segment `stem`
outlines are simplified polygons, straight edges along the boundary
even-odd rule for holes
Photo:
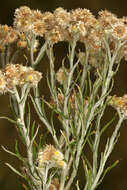
[[[0,57],[2,68],[6,67],[5,66],[5,48],[0,54]]]
[[[39,190],[39,189],[41,190],[39,185],[37,181],[36,180],[37,176],[35,172],[33,157],[33,153],[32,149],[31,142],[27,129],[25,125],[24,116],[25,112],[24,114],[25,108],[24,110],[25,106],[25,103],[27,95],[28,94],[30,89],[28,87],[27,94],[25,94],[25,101],[21,101],[21,99],[16,88],[15,89],[15,95],[18,105],[17,103],[19,111],[20,125],[21,123],[20,127],[21,129],[19,130],[22,130],[24,141],[25,139],[25,143],[27,150],[27,154],[28,162],[30,173],[30,177],[33,183],[36,188],[35,189]]]
[[[77,39],[74,39],[72,45],[72,49],[70,53],[70,72],[68,78],[66,92],[65,90],[64,106],[63,111],[65,116],[68,116],[68,99],[70,94],[69,90],[70,92],[70,87],[72,80],[72,78],[74,70],[76,67],[78,63],[78,60],[77,63],[74,65],[73,66],[74,63],[75,49],[77,41]],[[63,190],[65,185],[66,177],[68,173],[68,170],[63,170],[62,173],[60,182],[60,186],[59,190]],[[63,118],[63,125],[65,128],[66,134],[69,141],[70,132],[69,131],[69,123],[68,119]],[[68,163],[69,155],[69,151],[68,148],[65,152],[65,158],[67,161]]]
[[[87,74],[88,61],[89,53],[86,47],[86,53],[85,62],[83,67],[83,71],[80,84],[80,87],[82,91],[83,94],[84,91],[84,84]]]
[[[41,121],[44,123],[48,130],[51,134],[55,143],[58,148],[59,146],[58,140],[55,133],[55,132],[52,131],[52,128],[50,124],[46,118],[45,117],[42,111],[40,100],[39,95],[38,88],[34,89],[35,100],[36,106],[35,104],[37,111],[38,115]]]
[[[112,58],[111,59],[111,55],[109,51],[110,51],[109,47],[106,41],[105,42],[108,53],[107,52],[110,63],[109,61],[109,67],[107,77],[104,72],[104,74],[106,78],[106,82],[104,78],[104,82],[105,81],[103,86],[102,89],[102,93],[99,101],[99,105],[98,102],[94,105],[96,105],[100,106],[100,109],[103,105],[105,100],[105,96],[109,88],[110,83],[113,76],[113,67],[115,59],[119,50],[121,46],[119,45],[114,53]],[[95,139],[93,147],[93,181],[95,177],[96,177],[97,167],[98,150],[100,141],[100,125],[101,119],[103,115],[105,110],[105,105],[101,111],[102,112],[98,115],[97,122],[97,126],[96,130]],[[101,99],[101,103],[100,101]]]
[[[120,117],[120,118],[112,135],[109,142],[108,149],[108,150],[104,152],[103,158],[101,160],[100,166],[97,174],[95,179],[94,180],[94,181],[90,189],[88,190],[94,190],[96,187],[102,174],[104,170],[105,164],[114,147],[116,137],[117,137],[119,130],[124,119],[124,117]]]
[[[46,41],[41,48],[39,53],[38,54],[38,55],[34,63],[34,67],[38,64],[44,55],[45,51],[46,51],[47,45],[48,42]]]
[[[34,45],[36,37],[34,36],[32,36],[32,39],[30,43],[30,54],[31,62],[31,66],[34,67],[34,53],[33,55],[34,51]]]

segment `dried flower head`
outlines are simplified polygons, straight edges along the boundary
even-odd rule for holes
[[[88,9],[83,9],[80,8],[73,10],[70,12],[71,18],[72,23],[76,23],[80,21],[84,23],[84,25],[88,28],[89,27],[93,27],[93,25],[97,22],[94,16],[93,15]]]
[[[79,9],[72,10],[70,13],[71,20],[69,28],[69,31],[72,37],[76,35],[78,36],[79,40],[83,41],[86,40],[88,32],[96,25],[97,21],[90,11],[87,9],[83,9],[77,8]]]
[[[89,34],[88,38],[87,39],[87,43],[90,49],[95,52],[96,51],[100,51],[102,46],[102,36],[100,32],[98,30],[92,29]]]
[[[63,31],[60,26],[56,25],[55,27],[54,25],[54,28],[45,34],[45,36],[46,40],[47,40],[52,44],[59,43],[57,42],[65,41],[65,37]]]
[[[43,37],[43,35],[47,32],[45,24],[43,21],[36,21],[38,22],[34,22],[33,25],[33,32],[36,36],[40,36]]]
[[[126,62],[127,60],[127,44],[125,44],[121,49],[120,56],[121,54],[121,58],[123,58],[123,56]]]
[[[109,105],[110,105],[116,109],[127,118],[127,95],[126,94],[122,97],[117,97],[116,95],[112,96],[110,96],[107,98],[111,101],[109,101]]]
[[[59,69],[56,74],[56,78],[57,80],[60,84],[64,84],[66,82],[68,75],[68,70],[66,68],[62,67],[60,68]]]
[[[43,13],[41,11],[37,10],[32,10],[33,18],[33,22],[37,22],[42,20],[43,18]]]
[[[30,67],[26,67],[19,64],[7,64],[5,68],[2,71],[2,73],[5,77],[6,84],[8,91],[9,89],[13,89],[13,87],[17,85],[21,87],[23,85],[27,83],[28,84],[33,85],[31,86],[36,86],[42,77],[41,73],[37,71],[34,71],[34,69]]]
[[[48,31],[52,30],[56,25],[56,21],[54,15],[50,12],[44,12],[43,15],[42,22],[44,22],[47,32]]]
[[[70,17],[70,13],[63,9],[63,8],[60,7],[58,8],[54,11],[54,15],[56,20],[57,25],[61,26],[63,29],[66,29],[69,25],[71,18]]]
[[[7,91],[6,82],[4,74],[0,71],[0,94],[5,93]]]
[[[44,149],[44,150],[41,149],[38,153],[38,159],[37,157],[38,163],[38,168],[43,168],[45,164],[48,164],[53,167],[57,167],[62,168],[64,169],[66,164],[63,160],[64,158],[63,154],[58,150],[54,148],[55,147],[51,145],[47,145]]]
[[[20,75],[21,65],[17,64],[16,65],[14,64],[7,64],[6,67],[1,71],[4,73],[6,80],[7,84],[7,88],[10,89],[12,89],[14,86],[19,85],[20,77]]]
[[[18,38],[17,33],[12,27],[8,27],[7,25],[0,25],[0,49],[4,48],[4,46],[14,42],[18,39],[16,38]]]
[[[75,36],[76,36],[80,39],[83,40],[81,39],[85,39],[83,38],[87,35],[87,31],[85,26],[83,22],[81,21],[78,22],[74,24],[70,24],[69,29],[68,27],[69,32],[72,37]]]
[[[99,23],[102,28],[102,30],[107,29],[109,29],[110,28],[112,24],[114,24],[118,22],[118,19],[116,15],[106,10],[102,10],[104,11],[101,11],[97,14],[99,14],[99,18],[98,19]]]
[[[33,21],[33,17],[32,12],[30,8],[26,6],[23,6],[15,10],[15,12],[14,17],[15,15],[14,23],[14,27],[20,32],[26,32],[31,31],[33,26],[33,22],[31,21]]]
[[[115,24],[111,27],[113,28],[112,31],[112,35],[115,39],[120,40],[125,40],[123,39],[127,38],[127,26],[124,26],[126,25],[121,22],[119,22]]]

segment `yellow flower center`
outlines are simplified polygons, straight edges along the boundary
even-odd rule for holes
[[[32,81],[33,80],[33,76],[32,75],[28,75],[27,77],[27,81]]]

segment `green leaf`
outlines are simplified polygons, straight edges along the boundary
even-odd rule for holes
[[[27,135],[29,135],[30,128],[31,120],[30,106],[28,102],[28,111],[26,121],[27,131]]]
[[[102,128],[100,134],[101,132],[101,136],[105,131],[113,122],[116,118],[117,117],[117,113],[115,113],[114,117]]]
[[[17,121],[13,120],[8,117],[4,116],[1,116],[0,119],[5,119],[11,122],[12,123],[17,124]]]
[[[9,167],[12,171],[21,177],[25,179],[27,178],[21,174],[21,173],[8,163],[5,163],[5,165]]]
[[[91,94],[92,90],[92,83],[90,77],[90,72],[88,72],[88,78],[89,90],[89,94]]]
[[[18,116],[18,109],[17,102],[15,98],[16,97],[12,95],[10,96],[9,97],[10,103],[10,107],[13,114],[16,119]]]
[[[99,181],[97,185],[101,184],[106,174],[112,169],[119,163],[119,160],[116,160],[112,165],[106,168],[101,179]]]
[[[45,103],[44,105],[45,101],[43,97],[42,97],[41,101],[42,99],[41,104],[41,109],[44,117],[46,118],[45,107],[44,108]]]
[[[22,186],[25,190],[29,190],[29,189],[23,182]]]
[[[1,146],[4,151],[12,155],[13,156],[17,157],[18,156],[14,153],[8,150],[3,146]]]
[[[34,67],[38,64],[43,57],[47,47],[47,43],[49,42],[46,41],[43,46],[42,46],[38,55],[34,63]]]
[[[40,135],[39,145],[38,146],[38,150],[43,147],[46,143],[47,135],[50,133],[48,131],[44,133],[45,134]]]
[[[64,119],[68,119],[69,121],[69,116],[65,116],[63,113],[63,112],[58,111],[56,107],[51,106],[48,102],[44,100],[44,103],[45,101],[46,105],[49,105],[47,106],[53,110],[51,111],[53,111],[64,118]]]
[[[33,104],[36,111],[39,116],[39,117],[43,117],[43,116],[38,107],[35,101],[31,95],[29,95]]]
[[[34,134],[35,125],[35,121],[34,120],[31,128],[31,140],[33,138]]]
[[[53,116],[54,118],[54,110],[51,111],[50,121],[52,129],[52,134],[54,135],[55,134],[54,121]]]
[[[25,163],[26,162],[24,158],[23,158],[19,152],[18,147],[18,142],[16,140],[15,148],[16,156],[17,156],[19,160],[23,161]]]
[[[77,190],[80,190],[79,185],[79,181],[77,179],[76,186]]]
[[[76,137],[77,139],[77,130],[72,119],[70,119],[70,124],[71,130],[70,130],[74,138]]]

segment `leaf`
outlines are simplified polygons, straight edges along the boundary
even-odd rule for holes
[[[12,112],[13,113],[15,118],[19,117],[18,116],[18,109],[16,103],[17,103],[15,98],[12,94],[12,96],[9,96],[10,103],[10,107]]]
[[[5,163],[5,165],[9,167],[12,171],[21,177],[25,179],[27,178],[21,174],[21,173],[8,163]]]
[[[13,120],[8,117],[4,116],[1,116],[0,119],[5,119],[11,122],[12,123],[17,124],[17,121]]]
[[[106,168],[102,177],[99,181],[97,185],[100,185],[98,184],[102,183],[103,180],[106,174],[119,163],[119,160],[116,160],[112,165]]]
[[[18,156],[14,153],[8,150],[3,146],[1,146],[4,151],[12,155],[13,156],[17,157]]]
[[[18,158],[20,160],[24,162],[26,161],[24,159],[19,152],[18,147],[18,142],[16,140],[15,149],[16,155]]]
[[[90,72],[88,72],[88,78],[89,90],[90,95],[91,94],[92,88],[92,83],[90,77]]]
[[[101,130],[101,136],[105,131],[113,122],[116,118],[117,114],[116,112],[114,116],[102,129]]]
[[[28,104],[28,112],[26,121],[27,131],[27,135],[29,135],[30,127],[31,120],[30,107],[29,102]]]
[[[38,107],[35,101],[31,95],[29,95],[33,104],[36,111],[39,116],[39,117],[43,117],[43,116]]]
[[[27,186],[23,183],[22,186],[25,190],[29,190]]]
[[[44,144],[45,146],[46,142],[47,136],[49,132],[48,131],[46,132],[44,133],[46,134],[40,135],[39,145],[38,146],[38,150],[43,147]]]
[[[31,138],[30,146],[32,147],[33,144],[36,137],[38,133],[39,127],[38,127],[33,135],[32,140]]]
[[[77,138],[77,128],[76,128],[72,119],[70,119],[70,122],[71,132],[74,138]]]
[[[85,172],[86,179],[90,178],[89,177],[89,171],[87,165],[84,158],[83,160],[82,158],[83,163],[83,167]]]
[[[50,119],[52,130],[52,135],[56,134],[55,133],[54,124],[53,120],[54,114],[54,110],[52,110],[51,113],[51,119]]]
[[[35,125],[35,121],[34,120],[31,128],[31,138],[33,138],[34,134]]]
[[[64,119],[68,119],[69,121],[69,116],[65,116],[63,113],[63,112],[58,111],[56,107],[51,107],[51,106],[48,102],[44,100],[44,103],[45,101],[46,105],[49,105],[47,106],[53,110],[51,111],[53,111],[64,118]]]
[[[43,46],[42,46],[38,55],[35,61],[33,66],[36,66],[40,61],[44,55],[45,51],[46,51],[47,45],[48,42],[46,41]]]
[[[80,190],[79,185],[79,181],[77,179],[76,186],[77,190]]]

